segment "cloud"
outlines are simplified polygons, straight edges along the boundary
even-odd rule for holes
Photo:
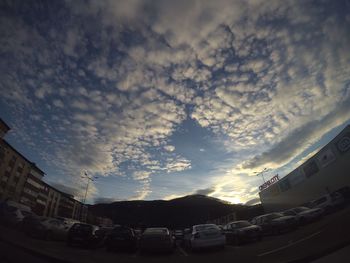
[[[194,171],[195,166],[189,155],[178,152],[179,147],[171,142],[171,137],[185,120],[191,119],[223,140],[227,151],[240,156],[241,169],[227,171],[237,180],[234,184],[229,176],[227,183],[220,183],[227,173],[218,176],[217,182],[213,182],[214,195],[242,202],[252,198],[248,185],[257,183],[245,178],[250,171],[266,165],[277,168],[285,165],[318,141],[325,133],[349,120],[348,110],[350,72],[349,65],[349,18],[334,11],[340,8],[329,8],[330,1],[315,5],[311,2],[249,1],[143,1],[68,1],[61,4],[59,11],[50,6],[43,8],[35,4],[24,8],[37,14],[34,18],[50,13],[52,18],[31,24],[18,12],[15,4],[6,7],[14,12],[3,12],[0,23],[1,41],[0,80],[1,101],[18,128],[12,137],[32,147],[38,147],[37,153],[51,166],[60,171],[67,182],[79,186],[79,175],[84,169],[93,174],[108,176],[115,175],[130,178],[135,184],[133,197],[144,198],[152,194],[152,176]],[[27,112],[33,113],[31,118],[25,117]]]
[[[209,187],[210,188],[200,189],[195,191],[194,194],[203,195],[209,195],[215,192],[215,188]]]
[[[324,118],[320,120],[311,121],[299,129],[294,131],[288,136],[275,145],[267,151],[257,156],[243,164],[243,169],[251,169],[260,168],[263,166],[268,166],[272,168],[281,167],[293,159],[321,139],[322,136],[334,128],[344,123],[344,120],[350,120],[350,105],[345,101],[335,112],[331,112]]]
[[[63,102],[61,100],[57,99],[56,99],[54,100],[53,101],[53,105],[59,108],[63,108],[64,106]]]
[[[170,152],[173,152],[175,149],[175,147],[171,145],[166,145],[168,146],[164,146],[164,149]]]
[[[46,97],[44,96],[51,94],[53,90],[49,85],[50,84],[44,83],[40,88],[36,89],[35,94],[36,97],[40,99],[42,99]]]

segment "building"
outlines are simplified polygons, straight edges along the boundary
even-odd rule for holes
[[[29,171],[29,173],[27,173],[25,182],[22,191],[20,199],[20,203],[22,203],[30,207],[31,207],[33,212],[37,212],[38,206],[38,204],[43,204],[44,200],[40,199],[39,193],[41,193],[42,189],[44,186],[42,179],[44,176],[44,172],[34,165],[33,165]]]
[[[60,201],[61,196],[61,192],[44,182],[42,182],[42,186],[41,190],[38,195],[36,207],[36,214],[48,217],[54,217],[58,215],[58,209]]]
[[[350,186],[350,178],[349,174],[350,168],[350,126],[348,125],[330,142],[309,159],[290,173],[259,193],[262,205],[263,205],[265,212],[278,211],[304,204],[321,196],[339,189],[346,186]]]
[[[43,181],[45,173],[8,143],[3,138],[10,129],[8,125],[0,118],[0,201],[10,200],[30,207],[32,211],[38,215],[50,217],[54,217],[58,216],[63,217],[86,221],[87,215],[87,206],[74,199],[74,197],[58,190]]]
[[[10,129],[10,128],[0,117],[0,138],[3,138]]]
[[[31,190],[36,191],[36,185],[33,173],[36,174],[38,173],[34,171],[41,171],[35,164],[31,162],[4,140],[0,138],[0,200],[10,199],[17,202],[28,203],[33,199]],[[27,189],[23,192],[24,188]]]

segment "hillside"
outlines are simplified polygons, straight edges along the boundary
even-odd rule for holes
[[[248,207],[248,206],[230,204],[222,200],[202,195],[192,195],[174,199],[167,201],[160,200],[150,201],[120,201],[108,204],[98,204],[89,206],[89,211],[96,216],[107,217],[112,219],[115,224],[121,224],[135,227],[154,226],[164,226],[173,228],[178,227],[185,227],[200,223],[204,223],[208,220],[215,219],[231,213],[236,212],[239,219],[249,218],[261,212],[261,206]]]

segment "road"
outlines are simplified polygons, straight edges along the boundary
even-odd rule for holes
[[[19,232],[9,229],[1,228],[0,235],[0,243],[1,254],[3,262],[52,262],[55,258],[57,262],[85,262],[89,263],[112,262],[160,262],[208,262],[250,262],[254,263],[275,262],[311,262],[322,256],[329,254],[336,249],[339,249],[350,243],[350,206],[333,214],[326,216],[322,219],[306,226],[300,227],[295,231],[276,236],[269,236],[260,241],[238,246],[233,246],[227,245],[225,249],[221,250],[217,250],[203,251],[194,253],[186,250],[179,245],[172,254],[158,255],[154,254],[150,255],[140,255],[138,252],[133,254],[123,253],[114,253],[106,252],[104,248],[89,250],[88,249],[67,247],[64,243],[60,242],[47,241],[32,239]],[[337,259],[331,261],[336,263]],[[342,256],[341,253],[338,258]]]

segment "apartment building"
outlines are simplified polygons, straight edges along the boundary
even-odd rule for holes
[[[58,190],[46,183],[42,180],[45,174],[42,170],[20,153],[5,140],[3,138],[10,129],[10,127],[0,118],[0,201],[10,200],[30,207],[32,211],[38,215],[50,217],[55,217],[57,216],[76,219],[84,221],[87,216],[87,207],[80,202],[74,199],[74,197]]]

